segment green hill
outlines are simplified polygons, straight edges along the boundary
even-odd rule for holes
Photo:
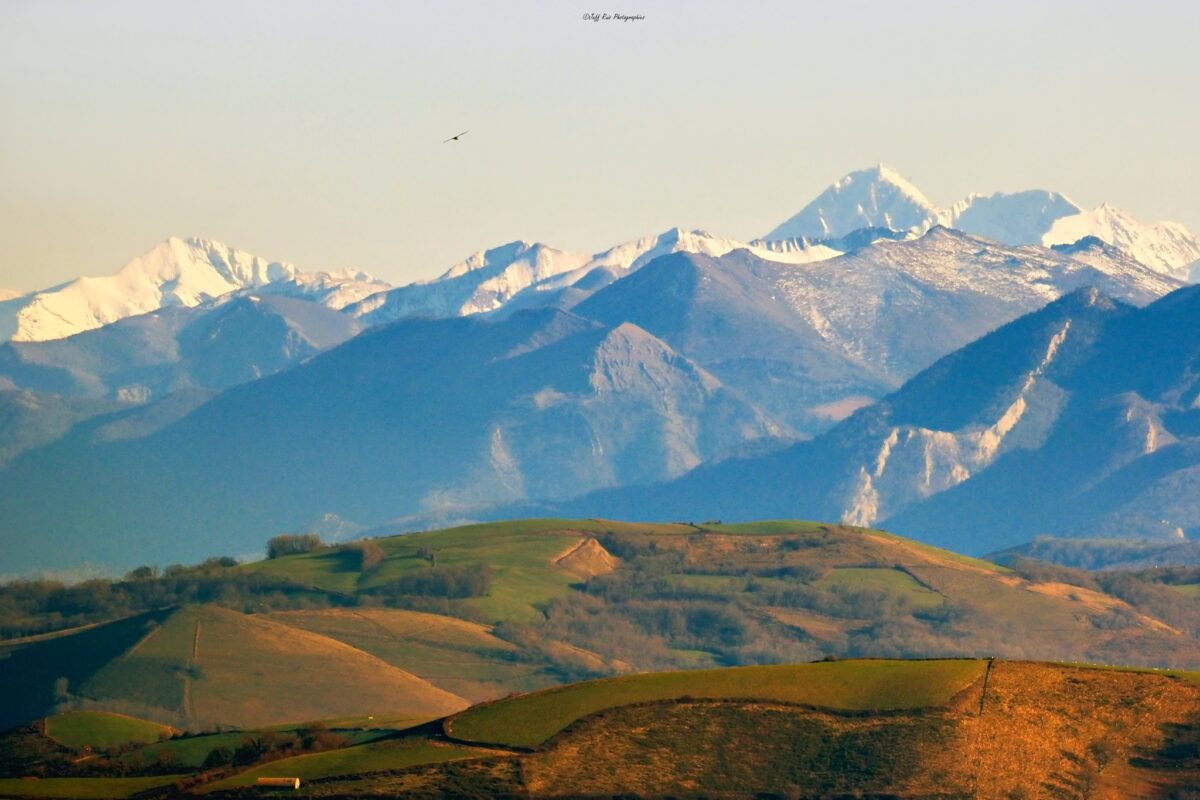
[[[382,549],[386,557],[377,568],[364,574],[353,551],[338,549],[262,561],[243,567],[245,571],[283,578],[321,589],[345,593],[368,592],[381,589],[391,582],[432,569],[476,569],[486,564],[492,574],[487,596],[464,599],[461,604],[463,611],[488,621],[512,619],[528,621],[538,618],[538,609],[553,598],[564,596],[580,577],[554,563],[593,534],[603,532],[615,524],[586,520],[535,519],[477,525],[371,540]],[[628,526],[640,529],[672,529],[672,526]],[[686,526],[677,526],[680,532],[689,530]]]
[[[50,717],[45,720],[44,729],[46,735],[68,747],[82,749],[106,749],[129,743],[151,743],[174,733],[170,727],[146,720],[107,712],[69,712]]]

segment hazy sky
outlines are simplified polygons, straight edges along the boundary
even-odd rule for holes
[[[1050,187],[1089,207],[1106,200],[1146,218],[1169,218],[1200,230],[1200,64],[1195,55],[1200,3],[928,0],[785,2],[404,2],[0,0],[0,287],[35,289],[80,274],[107,274],[172,234],[209,237],[308,269],[355,266],[396,282],[434,276],[475,250],[521,238],[588,252],[677,225],[745,239],[766,233],[845,172],[880,161],[891,164],[941,204],[970,192]],[[639,21],[584,21],[583,12],[643,14]],[[472,131],[458,144],[441,142],[463,128]]]

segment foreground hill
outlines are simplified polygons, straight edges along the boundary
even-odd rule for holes
[[[71,748],[32,728],[0,737],[1,791],[11,796],[176,796],[188,792],[219,798],[259,795],[258,778],[299,777],[306,797],[412,796],[417,797],[759,797],[763,796],[932,798],[1095,797],[1184,798],[1200,778],[1200,692],[1194,672],[1173,674],[1000,660],[931,660],[927,661],[845,661],[647,674],[580,683],[481,705],[418,728],[365,734],[358,745],[345,727],[314,751],[313,729],[243,735],[238,752],[248,752],[252,741],[280,746],[265,761],[245,760],[213,769],[228,734],[176,739],[71,765]],[[140,777],[105,778],[104,764],[116,762]],[[71,777],[19,780],[51,768]],[[17,751],[40,754],[17,765],[3,756]],[[209,770],[199,774],[195,758],[208,748]]]

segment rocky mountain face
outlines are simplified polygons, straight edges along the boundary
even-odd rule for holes
[[[1114,251],[1089,254],[1088,262],[1038,247],[1011,248],[939,227],[915,240],[882,240],[836,258],[801,266],[772,263],[741,249],[718,258],[680,253],[658,259],[573,306],[577,313],[613,324],[628,320],[659,336],[804,436],[812,435],[897,386],[938,358],[1018,316],[1081,286],[1097,286],[1130,303],[1143,304],[1182,285]]]
[[[539,243],[515,242],[471,256],[435,280],[415,283],[375,295],[346,309],[348,313],[373,324],[414,316],[443,317],[492,312],[506,315],[525,309],[551,307],[568,310],[594,292],[634,272],[660,256],[681,252],[718,256],[743,248],[766,260],[792,264],[810,263],[838,256],[841,252],[824,245],[801,241],[747,243],[721,238],[701,230],[689,231],[677,228],[624,243],[592,256],[566,252]]]
[[[1093,289],[1079,290],[1009,324],[936,362],[879,403],[861,410],[817,439],[766,455],[703,467],[676,481],[659,486],[606,492],[566,505],[570,513],[636,514],[648,518],[676,518],[680,515],[741,520],[746,513],[784,517],[838,518],[858,524],[874,524],[961,551],[980,553],[1017,544],[1039,534],[1148,537],[1191,536],[1200,531],[1200,374],[1199,289],[1189,286],[1139,310],[1117,302]]]

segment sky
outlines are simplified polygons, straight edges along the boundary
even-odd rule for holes
[[[1191,0],[990,2],[937,0],[753,2],[468,2],[154,1],[0,0],[0,287],[32,291],[81,275],[109,274],[171,235],[207,237],[306,269],[359,268],[396,283],[433,277],[475,251],[520,238],[588,252],[677,226],[748,240],[771,230],[844,173],[879,162],[893,166],[938,203],[947,205],[970,192],[1054,189],[1089,207],[1108,201],[1144,219],[1174,219],[1200,231],[1200,68],[1194,54],[1200,4]],[[461,142],[441,141],[467,128]]]

